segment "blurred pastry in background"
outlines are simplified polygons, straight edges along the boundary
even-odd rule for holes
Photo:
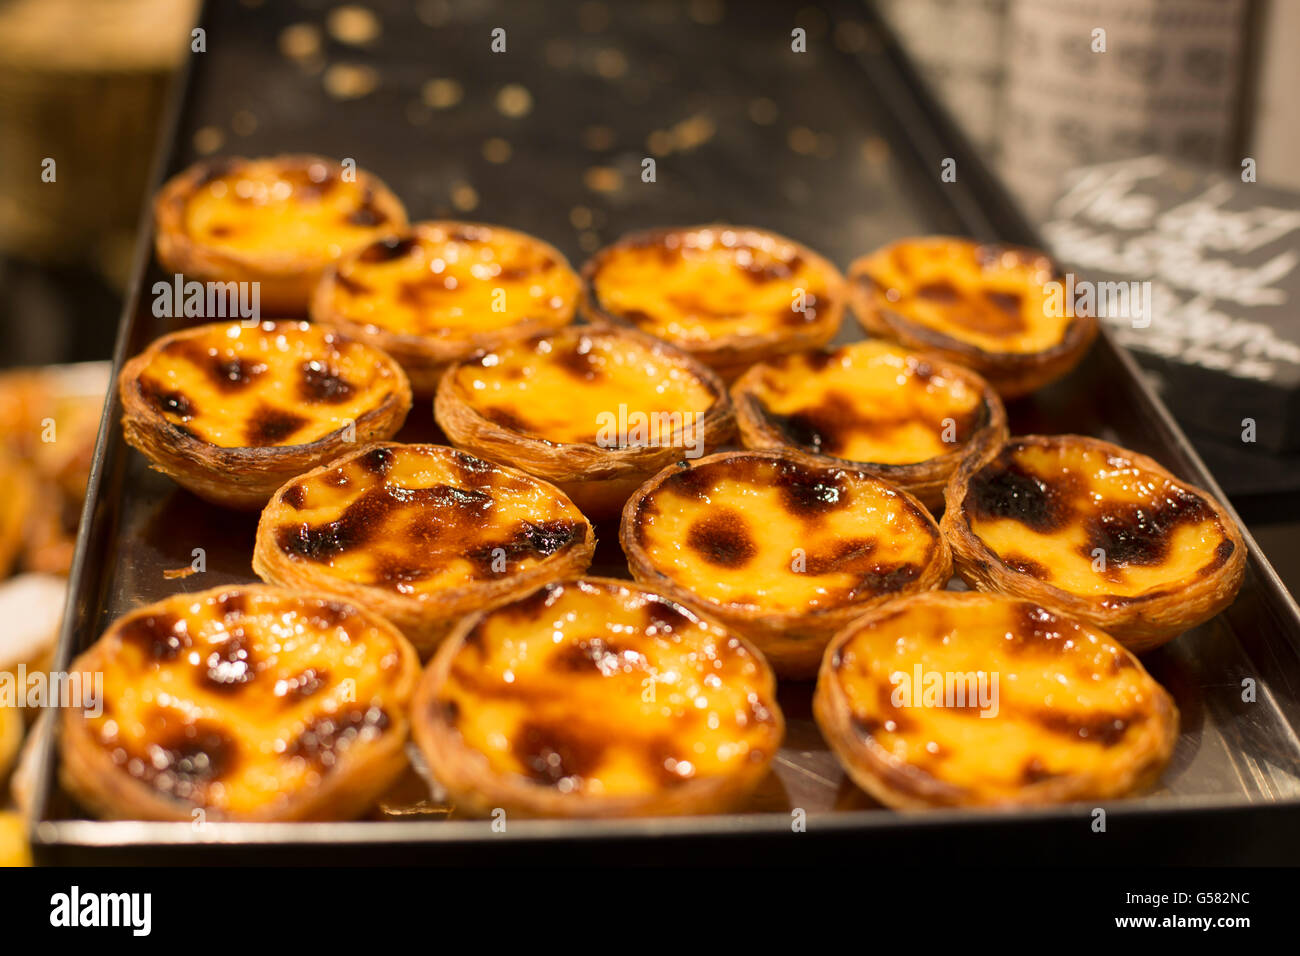
[[[18,370],[0,375],[0,577],[19,569],[54,574],[66,574],[70,567],[96,441],[109,372],[108,363],[83,364]]]
[[[256,283],[258,314],[245,316],[305,315],[315,288],[327,266],[383,236],[403,231],[408,223],[403,203],[376,177],[351,163],[300,154],[258,159],[226,157],[195,164],[166,182],[154,202],[155,244],[158,261],[166,271],[185,275],[188,280]]]

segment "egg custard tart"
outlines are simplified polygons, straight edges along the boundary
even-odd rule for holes
[[[301,321],[282,320],[246,327],[239,323],[219,323],[187,329],[161,337],[124,366],[119,381],[125,439],[182,486],[213,503],[244,509],[259,509],[285,481],[361,443],[390,437],[401,427],[412,403],[409,385],[399,365],[386,354],[328,328]]]
[[[975,588],[1021,596],[1061,610],[1094,624],[1137,652],[1152,648],[1209,619],[1232,603],[1242,583],[1247,556],[1243,538],[1230,515],[1206,492],[1180,481],[1150,458],[1097,439],[1072,435],[1014,437],[982,458],[965,461],[947,487],[943,530],[952,547],[959,575]]]
[[[782,739],[785,724],[776,700],[774,676],[762,656],[729,630],[665,597],[620,580],[589,578],[556,582],[494,610],[467,618],[439,649],[422,680],[412,707],[413,735],[437,780],[446,787],[459,807],[484,816],[497,808],[525,816],[606,817],[721,812],[735,807],[765,775]]]
[[[906,347],[937,352],[981,374],[1007,399],[1027,394],[1067,374],[1085,355],[1097,333],[1096,317],[1077,309],[1064,295],[1065,284],[1052,260],[1036,250],[948,237],[903,239],[855,261],[849,269],[848,295],[861,324],[872,334],[898,341]]]
[[[617,326],[578,326],[506,345],[453,366],[440,384],[435,407],[437,421],[455,446],[491,460],[509,463],[557,485],[590,517],[617,515],[630,494],[650,476],[677,459],[702,456],[729,439],[735,426],[730,401],[720,378],[685,353],[651,337]]]
[[[833,349],[791,354],[754,366],[733,385],[732,393],[743,444],[749,448],[791,448],[874,474],[911,493],[930,509],[942,504],[944,486],[963,457],[1007,438],[1006,412],[995,391],[977,375],[940,357],[912,352],[884,340],[868,340]]]
[[[409,232],[376,240],[327,272],[312,301],[312,317],[389,352],[404,366],[418,395],[432,395],[448,364],[515,338],[552,331],[572,322],[580,292],[580,281],[561,252],[533,236],[501,227],[452,221],[418,223]]]
[[[830,262],[793,240],[756,228],[716,224],[653,230],[631,235],[596,253],[584,268],[584,310],[589,318],[631,325],[688,351],[730,381],[753,363],[788,351],[821,347],[837,333],[844,308],[844,278]]]
[[[594,551],[595,535],[590,523],[564,494],[550,484],[513,468],[494,464],[445,446],[378,443],[355,451],[287,482],[272,498],[259,519],[253,558],[253,570],[268,583],[335,594],[380,613],[401,628],[423,656],[428,656],[462,615],[509,600],[556,579],[585,572]]]
[[[1152,786],[1169,761],[1178,735],[1178,712],[1170,695],[1146,672],[1134,656],[1099,629],[1031,602],[1000,595],[944,591],[911,596],[877,609],[850,624],[830,645],[821,667],[814,697],[814,716],[824,736],[851,778],[878,801],[898,809],[940,806],[1023,806],[1113,799]]]
[[[408,222],[402,203],[374,175],[336,161],[313,156],[289,155],[261,159],[221,158],[195,164],[167,182],[156,197],[154,207],[156,255],[163,269],[202,282],[257,282],[260,312],[269,315],[306,315],[310,300],[326,266],[378,238],[404,229]]]
[[[714,617],[758,646],[781,677],[812,677],[828,641],[845,623],[880,603],[908,593],[942,586],[951,575],[951,554],[933,518],[912,496],[865,472],[779,451],[725,452],[663,470],[638,490],[625,507],[619,537],[635,580]]]
[[[69,791],[91,810],[106,818],[174,820],[217,819],[260,821],[347,819],[361,815],[405,769],[409,702],[419,678],[419,662],[412,647],[391,623],[332,597],[249,585],[176,595],[121,617],[72,666],[72,673],[102,675],[102,695],[93,707],[64,707],[61,712],[61,776]]]

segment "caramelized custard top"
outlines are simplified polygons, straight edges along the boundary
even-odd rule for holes
[[[552,584],[486,615],[456,650],[447,678],[432,700],[433,717],[456,731],[465,745],[483,754],[493,770],[567,793],[606,797],[642,795],[735,772],[774,755],[784,731],[770,670],[735,637],[670,600],[622,582],[583,580]]]
[[[230,587],[193,595],[179,595],[129,614],[110,629],[94,662],[104,675],[103,715],[86,718],[91,734],[122,771],[175,800],[235,814],[250,814],[275,805],[282,797],[339,772],[383,736],[406,733],[405,711],[419,670],[415,654],[396,632],[341,602],[279,589]]]
[[[394,220],[376,200],[374,180],[363,174],[344,179],[340,165],[323,160],[288,163],[275,158],[212,164],[209,173],[186,200],[182,223],[187,234],[207,247],[236,254],[283,258],[291,256],[319,263],[335,260],[377,237],[406,226],[404,219]]]
[[[706,600],[737,609],[799,613],[865,601],[884,594],[909,590],[939,559],[942,541],[932,518],[920,506],[886,483],[857,471],[794,462],[777,456],[757,454],[729,457],[715,456],[671,475],[641,501],[633,516],[635,536],[654,568]]]
[[[1132,460],[1065,436],[1014,438],[972,476],[961,508],[973,532],[1008,567],[1077,595],[1129,598],[1166,593],[1168,588],[1210,574],[1225,564],[1235,547],[1213,507],[1197,492],[1168,477],[1138,467]]]
[[[832,306],[831,297],[840,295],[840,279],[819,260],[809,259],[795,243],[770,233],[751,229],[709,226],[652,232],[620,242],[598,254],[591,281],[598,303],[604,310],[648,332],[688,346],[730,336],[754,336],[799,328],[823,318]]]
[[[879,307],[918,325],[989,352],[1028,353],[1044,351],[1060,344],[1074,319],[1073,302],[1053,301],[1047,285],[1056,278],[1051,261],[1044,255],[1012,247],[983,245],[970,240],[937,237],[899,241],[853,264],[850,281],[863,285],[880,297]]]
[[[812,452],[863,463],[906,464],[925,461],[957,451],[987,420],[988,410],[977,378],[959,370],[937,368],[926,358],[881,340],[867,340],[832,350],[787,355],[760,366],[747,381],[746,393],[770,427],[780,433],[787,442]]]
[[[894,781],[905,788],[926,779],[941,786],[953,803],[976,796],[986,803],[1009,797],[1026,787],[1066,775],[1092,775],[1107,781],[1160,755],[1160,741],[1169,731],[1173,702],[1127,651],[1101,633],[1026,601],[972,592],[932,592],[886,606],[832,653],[830,676],[847,697],[852,731],[882,760],[906,772]]]
[[[348,321],[391,333],[452,339],[513,326],[526,321],[557,328],[572,320],[580,287],[578,278],[558,251],[529,235],[499,227],[455,222],[433,222],[416,225],[411,234],[378,240],[338,266],[330,305]]]
[[[388,589],[399,594],[422,597],[464,585],[493,580],[542,563],[585,542],[592,530],[577,508],[549,484],[443,446],[387,443],[368,446],[334,462],[325,471],[296,478],[273,498],[263,518],[281,552],[293,561],[312,562],[325,572],[350,582]]]
[[[404,385],[391,361],[372,348],[323,327],[299,321],[264,321],[249,329],[238,323],[208,325],[176,336],[156,351],[133,385],[147,402],[175,427],[208,444],[229,448],[304,445],[325,437],[404,393]]]
[[[646,425],[643,444],[679,444],[685,430],[720,399],[719,392],[684,362],[616,329],[573,328],[552,335],[539,337],[497,349],[459,366],[454,376],[461,395],[482,416],[511,431],[557,443],[603,443],[620,446],[644,417]],[[621,408],[628,428],[609,427],[618,423]]]

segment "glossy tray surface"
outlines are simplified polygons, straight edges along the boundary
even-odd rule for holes
[[[194,148],[222,129],[222,153],[252,155],[291,151],[349,157],[380,175],[403,198],[413,219],[456,216],[518,227],[549,240],[579,264],[594,245],[648,226],[718,220],[758,224],[796,237],[845,267],[853,257],[903,235],[951,232],[1032,244],[1036,238],[925,95],[877,25],[855,4],[831,4],[809,21],[810,53],[789,51],[794,8],[760,5],[711,23],[710,5],[661,3],[592,5],[444,4],[378,4],[385,32],[371,53],[326,42],[325,60],[373,69],[373,92],[344,101],[326,94],[329,75],[280,53],[283,29],[324,14],[285,3],[249,8],[222,2],[205,11],[208,52],[192,58],[157,174],[160,180],[198,158]],[[713,841],[745,837],[746,853],[792,832],[792,810],[806,811],[808,832],[913,847],[940,829],[949,836],[1002,833],[1027,845],[1090,833],[1091,807],[1065,807],[1010,816],[972,811],[900,815],[878,807],[846,780],[811,719],[809,684],[781,688],[790,731],[772,776],[746,812],[723,817],[607,823],[539,822],[513,824],[504,839],[482,822],[455,820],[414,777],[384,804],[382,821],[312,825],[209,824],[199,836],[186,824],[105,823],[89,819],[58,789],[56,749],[48,746],[37,789],[36,853],[45,860],[110,859],[121,862],[204,858],[194,844],[238,858],[418,859],[459,857],[480,846],[598,845],[607,854],[651,844],[699,853]],[[1242,595],[1230,610],[1143,660],[1175,697],[1183,719],[1177,751],[1156,792],[1106,808],[1176,848],[1178,827],[1227,818],[1218,840],[1264,819],[1255,808],[1291,813],[1300,806],[1300,612],[1253,543]],[[63,667],[118,615],[166,595],[255,579],[249,565],[256,519],[207,506],[175,486],[122,443],[116,394],[110,399],[90,489],[60,658]],[[1010,408],[1012,432],[1077,432],[1097,436],[1151,455],[1185,479],[1217,491],[1191,448],[1127,359],[1104,337],[1070,378]],[[150,289],[161,278],[146,229],[114,367],[179,322],[153,316]],[[593,573],[627,576],[614,527],[604,526]],[[398,439],[439,440],[429,407],[421,403]],[[1264,856],[1300,842],[1293,815],[1258,847]],[[508,56],[489,53],[489,31],[501,22],[508,28]],[[196,547],[204,550],[207,571],[187,578],[164,573],[190,566]],[[941,184],[936,170],[947,156],[958,158],[958,183]],[[657,153],[656,182],[641,182],[642,158]],[[1242,701],[1245,680],[1256,682],[1255,702]],[[848,318],[840,339],[859,337]]]

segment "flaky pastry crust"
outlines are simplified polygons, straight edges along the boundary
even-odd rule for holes
[[[850,620],[903,594],[940,587],[951,577],[951,554],[933,518],[913,496],[867,473],[776,450],[727,452],[666,468],[643,485],[625,504],[619,538],[635,580],[715,618],[759,647],[781,677],[804,678],[815,676],[826,643]]]
[[[435,419],[454,445],[480,457],[510,464],[557,485],[592,519],[618,514],[632,492],[652,475],[678,459],[706,454],[726,442],[735,430],[732,406],[725,387],[716,374],[677,348],[627,327],[581,326],[505,346],[454,365],[441,382],[435,404]],[[651,400],[671,406],[666,408],[629,407],[629,414],[694,414],[688,425],[684,418],[668,435],[645,436],[655,443],[600,444],[598,415],[617,418],[619,405],[628,406],[632,384],[643,385]],[[682,389],[707,397],[701,408],[674,408],[659,395],[673,376],[688,383]],[[550,420],[560,422],[566,438],[577,438],[584,429],[591,433],[582,441],[545,437],[546,425],[532,424],[540,408]],[[536,382],[546,376],[523,376],[517,384],[505,379],[522,366],[547,366],[559,381]],[[487,392],[473,386],[481,378],[503,384],[499,392]],[[592,401],[577,401],[577,397],[591,394]]]
[[[124,365],[118,382],[123,411],[124,439],[151,460],[152,466],[208,502],[243,510],[260,509],[283,482],[360,444],[393,436],[404,422],[412,401],[409,384],[400,366],[385,353],[329,329],[294,320],[265,321],[252,328],[222,322],[166,334]],[[294,435],[319,436],[303,442]],[[231,410],[247,412],[243,420]],[[286,341],[298,349],[280,347]]]
[[[1001,595],[940,591],[909,596],[883,606],[851,623],[831,642],[821,667],[812,707],[820,730],[853,781],[882,804],[901,809],[962,806],[1020,807],[1122,797],[1151,787],[1170,760],[1178,735],[1178,712],[1171,697],[1117,641],[1086,623],[1027,601]]]
[[[717,371],[725,382],[731,382],[750,365],[789,351],[819,348],[831,340],[839,329],[845,305],[844,278],[831,262],[800,243],[760,228],[718,224],[654,229],[629,235],[594,254],[583,267],[583,312],[590,320],[634,326],[678,346]],[[720,255],[714,271],[689,272],[690,256]],[[655,312],[612,301],[617,296],[649,297]],[[633,270],[616,284],[609,277],[611,268],[630,261]],[[730,294],[724,302],[714,302],[709,298],[719,290]],[[670,286],[667,279],[679,272]]]
[[[1064,283],[1059,269],[1042,251],[1001,244],[983,244],[953,236],[903,239],[854,261],[849,268],[847,294],[860,323],[869,333],[890,339],[915,350],[936,352],[981,374],[1006,400],[1028,394],[1066,375],[1086,354],[1099,330],[1095,314],[1075,310],[1075,304],[1062,302],[1060,317],[1048,316],[1049,283]],[[923,323],[915,315],[925,313],[935,320]]]
[[[341,162],[310,155],[283,155],[261,159],[226,157],[196,163],[166,182],[154,201],[155,252],[163,269],[202,282],[258,282],[260,310],[266,315],[306,316],[311,297],[328,265],[376,237],[405,229],[408,220],[400,200],[376,177],[360,168],[348,171],[352,178],[346,180]],[[221,222],[218,235],[196,234],[189,221],[190,204],[201,190],[220,182],[227,185],[221,199],[238,190],[242,177],[260,186],[273,177],[309,195],[313,203],[330,190],[355,190],[355,200],[342,203],[345,216],[327,230],[317,230],[319,238],[296,249],[286,244],[267,243],[267,248],[242,249],[220,234],[232,227]],[[243,215],[230,217],[251,222],[265,214],[257,208],[268,201],[259,188],[231,198],[248,206]],[[270,202],[283,202],[286,197],[271,196]]]
[[[364,812],[405,769],[409,702],[420,673],[415,650],[396,628],[377,616],[325,595],[260,586],[224,587],[173,597],[125,615],[71,665],[70,673],[103,675],[102,715],[77,705],[60,711],[61,780],[70,792],[97,815],[109,819],[286,821],[351,819]]]
[[[772,673],[758,652],[722,626],[662,596],[622,580],[585,578],[554,583],[499,608],[467,617],[441,647],[426,671],[413,704],[414,737],[437,780],[450,791],[458,809],[485,816],[501,810],[525,817],[622,817],[714,813],[736,808],[766,774],[785,731]]]
[[[407,232],[374,241],[328,269],[312,297],[312,320],[330,325],[389,353],[403,365],[417,395],[432,396],[449,364],[518,339],[554,331],[573,321],[581,284],[564,255],[551,245],[531,235],[493,225],[455,221],[418,222]]]
[[[972,587],[1020,596],[1092,623],[1137,653],[1152,649],[1216,615],[1234,601],[1245,574],[1245,541],[1231,516],[1209,493],[1177,479],[1154,459],[1085,435],[1054,436],[1017,436],[963,463],[947,486],[942,529],[952,548],[957,572]],[[999,546],[985,538],[996,533]]]
[[[586,571],[597,541],[591,524],[561,491],[548,483],[516,469],[482,460],[446,446],[374,443],[290,480],[274,494],[259,520],[252,567],[261,579],[281,586],[331,593],[382,615],[401,629],[426,658],[465,614],[501,604],[553,580]]]
[[[731,388],[742,444],[751,449],[782,448],[809,455],[825,464],[847,466],[873,474],[916,496],[928,509],[939,510],[947,481],[963,459],[1007,438],[1006,411],[995,390],[976,374],[937,355],[911,352],[885,342],[875,340],[817,352],[797,353],[753,366]],[[880,461],[851,457],[855,432],[873,434],[871,444],[898,460]],[[874,365],[888,374],[870,385],[844,377],[842,389],[837,388],[836,373],[857,372],[867,375]],[[801,389],[809,398],[790,402],[794,408],[780,413],[769,404]],[[930,451],[910,451],[909,442],[919,447],[934,444]],[[933,395],[950,395],[951,406]],[[827,382],[824,389],[817,387],[819,377]],[[924,438],[917,442],[913,433],[924,432]]]

